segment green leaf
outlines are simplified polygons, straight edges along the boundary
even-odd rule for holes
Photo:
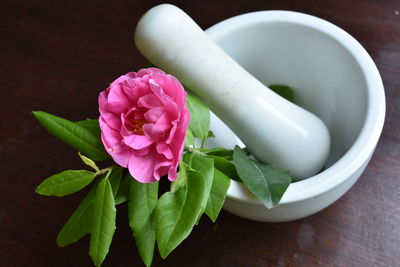
[[[170,191],[171,193],[175,193],[177,191],[181,188],[185,186],[186,186],[187,179],[186,162],[185,164],[182,160],[179,166],[179,170],[177,179],[175,181],[171,182]]]
[[[187,127],[186,136],[185,145],[186,147],[190,147],[190,146],[194,147],[194,139],[193,132],[188,128]]]
[[[149,62],[147,62],[144,66],[143,68],[147,68],[156,67],[153,63]]]
[[[203,211],[202,206],[205,183],[203,176],[195,170],[187,170],[188,177],[186,187],[182,188],[175,193],[167,192],[162,195],[157,204],[155,211],[155,222],[156,238],[160,254],[162,258],[166,258],[190,233],[197,220],[199,215]]]
[[[214,173],[214,161],[212,158],[208,158],[204,156],[200,153],[195,151],[194,153],[193,151],[193,157],[192,162],[190,167],[195,170],[199,172],[203,176],[205,183],[203,198],[202,204],[203,212],[205,210],[210,193],[213,181]]]
[[[101,160],[110,159],[109,155],[105,151],[103,145],[100,139],[88,130],[71,121],[55,116],[45,112],[39,111],[33,112],[35,117],[49,133],[59,138],[59,139],[77,149],[90,158],[94,160]]]
[[[215,138],[215,137],[214,133],[210,130],[208,133],[207,137],[210,138]]]
[[[97,182],[91,189],[89,192],[61,230],[57,237],[57,244],[62,247],[70,244],[78,240],[90,232],[94,214],[94,203],[96,192],[97,187],[99,182]],[[101,177],[109,177],[113,192],[118,190],[119,184],[122,168],[116,167],[110,172],[105,174]]]
[[[100,182],[96,191],[94,206],[94,213],[92,229],[91,234],[89,254],[91,257],[93,262],[96,266],[100,266],[104,260],[109,250],[110,245],[116,228],[115,224],[116,214],[115,202],[113,196],[111,185],[107,177]]]
[[[153,258],[155,245],[155,234],[154,223],[152,215],[158,200],[158,182],[148,183],[140,183],[133,179],[131,182],[128,208],[129,224],[133,232],[138,250],[141,257],[146,266],[151,266]]]
[[[190,114],[191,120],[190,118],[189,128],[193,133],[194,137],[196,137],[203,141],[207,139],[208,134],[210,125],[210,112],[207,106],[203,104],[196,98],[188,93],[187,100],[187,104]]]
[[[185,153],[182,160],[186,165],[190,167],[192,163],[193,155],[193,153],[189,152],[191,153]]]
[[[292,181],[291,176],[289,171],[282,170],[274,168],[270,166],[257,162],[256,163],[257,167],[260,169],[267,181],[272,201],[273,206],[275,206],[279,204],[279,202]]]
[[[117,166],[117,167],[112,168],[112,169],[107,177],[108,177],[110,183],[112,188],[114,200],[119,190],[121,180],[122,176],[122,168]]]
[[[118,205],[128,201],[129,197],[131,181],[134,179],[129,175],[126,175],[122,180],[117,194],[115,198],[115,202],[117,206]]]
[[[216,147],[218,148],[204,149],[199,150],[206,155],[211,155],[225,158],[229,160],[230,159],[232,159],[233,151],[234,150],[231,150],[223,148],[220,148]]]
[[[78,152],[78,154],[82,161],[88,166],[92,168],[97,172],[99,172],[100,171],[98,167],[97,166],[94,161]]]
[[[239,176],[248,189],[268,208],[271,208],[277,205],[285,192],[291,181],[289,172],[278,170],[263,164],[250,160],[244,151],[240,148],[237,145],[234,150],[233,159]]]
[[[63,196],[71,194],[76,192],[80,190],[89,184],[96,177],[96,173],[85,170],[68,170],[54,175],[46,179],[36,188],[35,192],[41,195],[52,196]]]
[[[85,197],[78,207],[67,221],[59,233],[56,240],[58,246],[63,247],[68,245],[77,241],[83,237],[91,231],[91,226],[93,221],[94,209],[93,211],[94,204],[94,200],[98,183],[96,183]]]
[[[230,161],[225,158],[219,156],[209,155],[210,158],[214,159],[214,164],[215,168],[222,172],[230,178],[237,181],[241,181],[237,172],[235,165]]]
[[[101,132],[99,123],[98,119],[85,119],[87,120],[75,121],[74,123],[90,132],[95,136],[100,139],[101,137]]]
[[[277,84],[274,84],[267,86],[276,93],[288,100],[292,102],[294,102],[295,97],[294,95],[294,91],[291,87],[284,85]]]
[[[210,219],[214,222],[215,222],[221,210],[225,200],[226,194],[230,184],[230,180],[228,176],[221,172],[217,169],[215,169],[214,172],[214,176],[211,190],[210,194],[205,211],[205,212]]]

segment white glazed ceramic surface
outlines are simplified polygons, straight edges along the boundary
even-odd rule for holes
[[[331,141],[331,151],[324,171],[305,180],[291,184],[278,207],[268,210],[245,188],[239,183],[232,181],[224,207],[228,211],[245,218],[261,221],[288,221],[305,217],[321,210],[340,198],[355,182],[368,164],[381,133],[385,114],[385,101],[383,85],[377,68],[365,49],[350,35],[331,23],[309,15],[286,11],[262,11],[242,15],[225,20],[208,29],[206,33],[234,59],[254,76],[267,85],[276,83],[290,85],[295,89],[296,103],[315,114],[324,121],[330,131]],[[241,142],[223,122],[213,115],[211,126],[216,138],[206,144],[211,147],[216,146],[232,148]]]

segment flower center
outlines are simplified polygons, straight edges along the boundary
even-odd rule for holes
[[[144,133],[143,130],[143,125],[147,123],[147,121],[143,118],[139,119],[133,119],[131,122],[131,131],[136,134],[141,135],[145,134]]]

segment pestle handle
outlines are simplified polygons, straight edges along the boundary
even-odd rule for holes
[[[229,126],[259,160],[280,168],[290,170],[293,176],[300,179],[309,177],[321,170],[327,158],[330,147],[330,139],[328,130],[322,121],[313,114],[290,102],[276,94],[260,82],[238,64],[207,36],[201,28],[184,12],[175,6],[168,4],[163,4],[154,7],[144,14],[138,23],[135,34],[136,45],[140,52],[152,63],[175,76],[203,101],[221,119]]]

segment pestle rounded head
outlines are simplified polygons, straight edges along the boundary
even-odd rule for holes
[[[183,14],[183,11],[170,4],[161,4],[147,11],[138,22],[135,33],[135,41],[136,45],[141,52],[147,54],[144,56],[152,58],[157,61],[161,61],[164,57],[169,55],[165,53],[163,46],[168,45],[168,42],[172,41],[175,34],[174,31],[179,31],[179,24]]]
[[[151,9],[143,15],[136,28],[135,37],[136,46],[143,55],[151,62],[157,66],[174,75],[205,103],[209,106],[212,111],[227,124],[260,161],[290,171],[293,176],[300,179],[310,177],[322,169],[329,153],[330,147],[330,139],[329,132],[323,122],[313,114],[290,102],[276,94],[260,82],[238,64],[217,45],[209,39],[199,26],[182,10],[170,4],[162,4]]]

